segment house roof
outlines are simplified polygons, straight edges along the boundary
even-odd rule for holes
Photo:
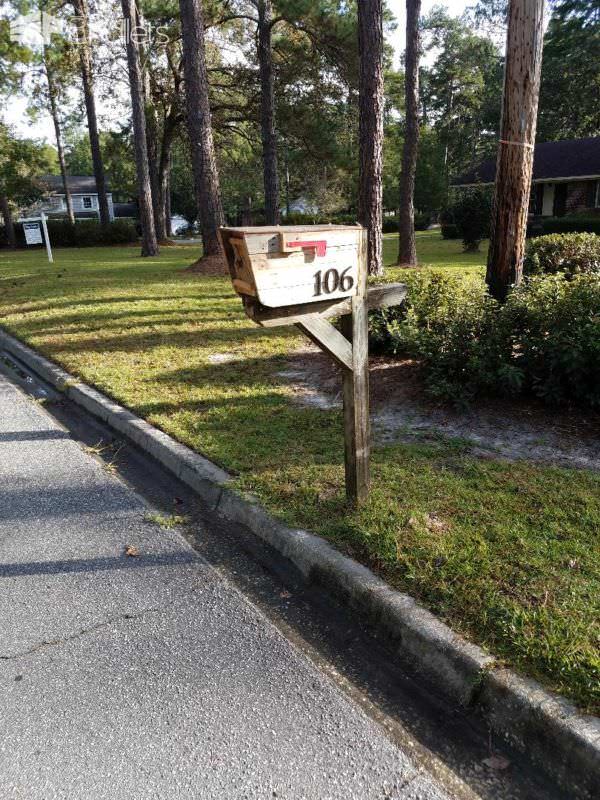
[[[590,138],[563,140],[535,144],[534,155],[533,180],[538,181],[583,177],[600,177],[600,137],[588,137]],[[494,183],[496,168],[496,158],[491,158],[484,161],[476,167],[453,180],[452,184],[457,186],[478,183]]]
[[[75,194],[88,193],[93,194],[97,193],[95,178],[92,176],[68,176],[67,181],[68,187],[71,192]],[[63,193],[63,183],[61,175],[45,175],[40,178],[42,183],[46,185],[51,192]],[[111,191],[107,184],[106,190]]]

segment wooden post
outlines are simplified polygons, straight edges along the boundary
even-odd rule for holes
[[[342,331],[352,343],[352,368],[342,366],[345,449],[345,474],[346,492],[348,499],[359,504],[363,503],[368,497],[370,481],[370,425],[369,402],[368,339],[367,275],[368,267],[368,232],[363,229],[360,236],[359,253],[358,286],[357,294],[351,298],[352,313],[342,317]]]
[[[241,295],[246,314],[256,323],[265,327],[295,325],[335,361],[342,368],[344,419],[346,496],[352,502],[359,505],[367,500],[370,486],[370,437],[368,347],[368,313],[370,309],[390,307],[402,304],[408,287],[401,283],[367,287],[368,265],[368,231],[358,226],[302,226],[221,228],[219,234],[235,291]],[[329,318],[341,318],[341,331],[330,322]]]
[[[500,301],[504,300],[511,285],[518,284],[521,279],[531,184],[542,56],[544,0],[510,0],[508,24],[501,133],[498,151],[491,231],[486,278],[491,294]]]

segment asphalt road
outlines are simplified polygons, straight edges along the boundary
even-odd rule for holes
[[[394,798],[431,800],[451,797],[373,720],[231,583],[193,548],[179,530],[161,527],[153,516],[156,511],[93,454],[84,450],[37,402],[0,376],[0,798],[81,800],[163,798],[319,798]]]

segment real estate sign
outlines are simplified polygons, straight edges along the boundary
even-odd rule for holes
[[[23,225],[26,243],[28,245],[43,244],[40,222],[24,222]]]

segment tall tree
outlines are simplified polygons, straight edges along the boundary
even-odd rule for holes
[[[417,262],[415,233],[414,228],[414,194],[419,134],[419,89],[420,23],[421,0],[406,0],[406,10],[407,14],[406,27],[405,82],[405,134],[400,182],[399,227],[399,240],[398,265],[416,266]]]
[[[361,0],[358,4],[359,84],[359,173],[358,214],[359,222],[368,230],[368,274],[379,275],[383,274],[382,251],[382,169],[384,84],[383,69],[383,0]]]
[[[7,238],[10,247],[16,247],[16,239],[13,216],[13,210],[21,205],[27,205],[41,197],[44,189],[37,180],[38,176],[49,168],[48,149],[31,140],[18,138],[7,126],[0,121],[0,208]]]
[[[600,0],[555,0],[552,6],[552,13],[544,39],[544,55],[542,71],[538,125],[538,140],[545,141],[564,138],[575,138],[599,135],[600,129]]]
[[[204,256],[220,255],[221,251],[217,232],[223,218],[219,179],[214,147],[205,49],[204,18],[202,0],[179,0],[180,7],[182,31],[187,121],[194,173],[196,194],[203,242]]]
[[[501,135],[498,150],[490,242],[486,278],[491,294],[501,302],[505,299],[510,287],[521,282],[528,209],[530,194],[542,58],[544,0],[510,0],[509,8],[501,130]]]
[[[279,224],[279,190],[274,101],[274,86],[271,36],[273,24],[277,21],[272,19],[272,9],[270,0],[257,0],[258,23],[257,32],[259,70],[261,88],[260,111],[261,134],[263,157],[263,173],[265,204],[265,216],[267,224]]]
[[[447,183],[450,175],[462,172],[470,166],[495,152],[499,127],[502,90],[502,60],[500,51],[489,36],[481,36],[460,18],[451,17],[442,9],[437,8],[424,20],[423,37],[428,50],[436,53],[435,63],[421,71],[420,96],[444,150],[444,172]]]
[[[71,224],[75,224],[75,219],[71,194],[69,186],[61,126],[61,121],[58,108],[59,92],[53,59],[53,53],[51,48],[44,44],[42,54],[43,67],[47,84],[48,107],[51,115],[55,132],[55,138],[60,169],[67,210],[67,215]]]
[[[138,198],[138,204],[142,234],[142,256],[155,256],[159,253],[154,222],[154,218],[148,161],[148,150],[146,136],[146,122],[143,81],[136,33],[139,23],[134,0],[122,0],[123,15],[125,23],[128,70],[131,97]]]
[[[78,36],[78,48],[83,91],[94,173],[98,198],[100,222],[107,225],[110,220],[109,209],[106,188],[106,182],[99,136],[94,90],[89,21],[89,12],[87,0],[72,0],[76,21]]]

